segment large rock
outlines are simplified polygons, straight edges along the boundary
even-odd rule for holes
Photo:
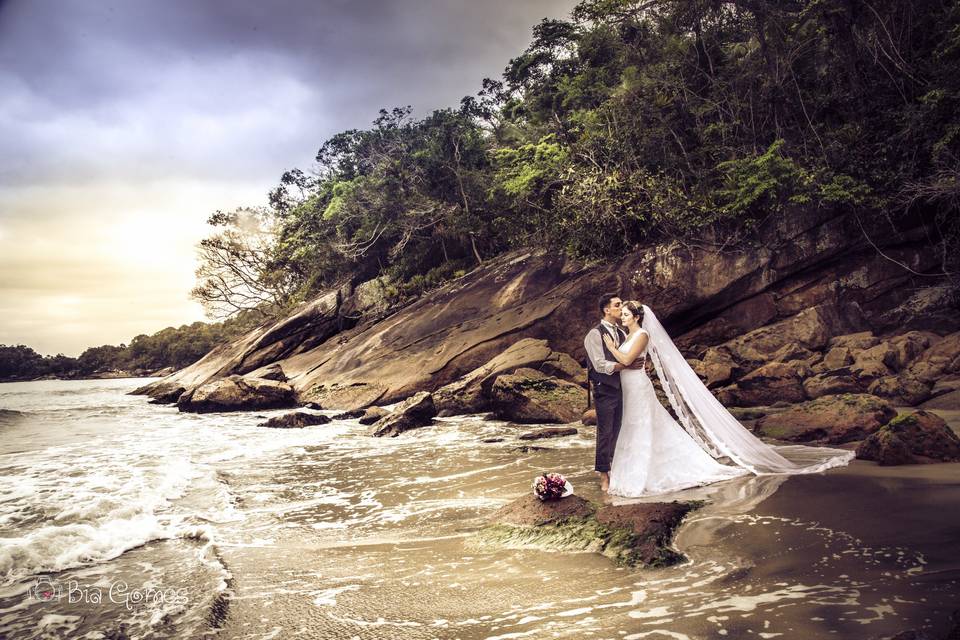
[[[699,369],[698,374],[702,373],[708,388],[715,388],[726,384],[742,374],[742,369],[726,349],[710,347],[703,355]]]
[[[566,436],[578,434],[578,429],[571,427],[551,427],[521,434],[518,438],[520,440],[533,440]]]
[[[401,403],[389,414],[373,424],[370,435],[379,437],[388,436],[395,437],[408,430],[432,424],[432,418],[436,415],[436,411],[431,393],[425,392],[419,392]]]
[[[954,410],[960,410],[960,376],[950,375],[937,381],[931,389],[930,399],[923,403],[922,408],[927,409]]]
[[[949,335],[933,344],[920,355],[907,369],[908,373],[920,380],[927,383],[933,384],[942,376],[960,373],[960,331]]]
[[[278,416],[273,417],[264,422],[259,424],[258,426],[273,428],[303,428],[309,426],[322,425],[331,422],[331,418],[325,415],[309,413],[301,411],[297,411]]]
[[[772,362],[762,366],[737,381],[736,390],[725,398],[736,406],[751,406],[768,405],[778,401],[797,402],[805,400],[806,396],[803,385],[803,378],[810,373],[809,367],[802,361],[793,361],[789,362]]]
[[[881,342],[871,348],[854,352],[854,362],[849,368],[854,377],[863,385],[868,385],[875,380],[892,374],[892,366],[896,361],[896,352],[887,342]]]
[[[859,393],[863,391],[863,387],[853,376],[847,366],[813,376],[803,381],[803,388],[808,398],[814,399],[828,395],[832,395],[852,393]]]
[[[892,338],[888,341],[895,354],[891,366],[897,371],[904,370],[927,349],[940,341],[941,337],[934,333],[927,331],[910,331]]]
[[[524,368],[536,369],[545,374],[577,384],[586,384],[586,370],[567,354],[552,350],[546,341],[527,338],[511,344],[507,349],[484,364],[451,383],[434,391],[434,399],[439,415],[443,416],[482,412],[491,409],[490,390],[497,376]]]
[[[619,563],[628,565],[665,566],[679,561],[683,558],[669,547],[675,531],[692,506],[688,503],[673,502],[669,503],[636,503],[616,506],[610,505],[602,507],[597,511],[596,520],[607,527],[628,532],[633,538],[633,542],[623,553]]]
[[[862,439],[878,430],[896,415],[896,411],[887,401],[868,394],[844,394],[827,396],[795,405],[782,412],[763,416],[755,423],[755,431],[765,437],[796,442],[819,442],[827,444],[838,444]]]
[[[861,459],[877,461],[881,465],[915,464],[919,462],[946,461],[960,461],[960,439],[940,417],[927,411],[918,411],[896,417],[877,432],[871,435],[858,446],[856,456]]]
[[[367,408],[359,417],[359,423],[365,425],[372,425],[390,414],[390,411],[382,407],[373,406]]]
[[[895,404],[913,406],[918,405],[931,396],[931,386],[906,373],[898,376],[886,376],[878,379],[871,383],[867,391],[873,394],[888,399]]]
[[[471,542],[482,547],[535,548],[563,551],[592,551],[610,558],[619,566],[639,566],[658,567],[671,565],[683,560],[682,556],[671,548],[670,544],[676,529],[693,506],[688,503],[637,503],[625,505],[598,507],[576,495],[552,501],[541,501],[530,493],[518,498],[492,514],[488,525],[482,528]]]
[[[786,347],[802,347],[809,350],[820,350],[827,344],[830,338],[848,328],[850,324],[846,309],[841,309],[837,304],[823,304],[803,311],[792,317],[755,330],[725,343],[726,350],[739,362],[756,366],[770,361],[778,351]]]
[[[833,337],[829,340],[828,345],[831,349],[839,347],[847,349],[847,352],[854,351],[861,351],[872,348],[879,343],[879,339],[874,335],[872,331],[863,331],[850,334],[846,334]]]
[[[239,375],[233,375],[201,386],[192,392],[182,394],[177,402],[177,406],[181,411],[202,413],[209,412],[221,412],[281,408],[296,406],[297,400],[293,388],[288,384],[281,382],[256,378],[246,378]]]
[[[495,404],[495,413],[498,418],[523,423],[568,423],[580,420],[587,401],[587,392],[583,387],[547,376],[537,371],[523,368],[512,374],[501,375],[496,378],[491,389],[491,394]]]
[[[848,346],[833,346],[825,355],[822,362],[823,371],[829,371],[839,369],[854,363],[851,350]]]
[[[176,383],[157,387],[152,394],[150,404],[176,404],[178,400],[187,390],[182,386]]]

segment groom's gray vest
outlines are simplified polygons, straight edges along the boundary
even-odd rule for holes
[[[619,390],[621,385],[619,372],[615,372],[611,374],[604,374],[599,372],[594,369],[589,357],[587,359],[588,379],[599,385],[606,385]],[[609,330],[600,322],[595,328],[601,334],[601,343],[605,359],[612,362],[618,362],[602,340],[603,335],[611,335]],[[623,335],[620,329],[616,328],[619,334],[619,341],[623,342]]]

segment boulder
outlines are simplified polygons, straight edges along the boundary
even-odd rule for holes
[[[176,402],[180,411],[196,413],[238,411],[291,407],[296,406],[297,401],[293,388],[287,383],[256,378],[246,378],[239,375],[232,375],[198,387],[191,393],[183,393]]]
[[[897,352],[889,342],[880,342],[876,345],[867,349],[854,351],[854,365],[870,362],[876,362],[881,364],[888,368],[893,368],[897,360]]]
[[[919,411],[898,416],[861,443],[857,449],[857,458],[876,461],[881,465],[913,464],[920,462],[942,461],[947,462],[960,461],[960,439],[940,417],[927,411]]]
[[[836,346],[831,348],[825,355],[821,364],[825,371],[835,370],[846,367],[854,362],[850,348],[846,346]]]
[[[176,404],[178,400],[187,390],[182,386],[174,384],[166,387],[162,387],[155,389],[151,395],[152,399],[148,402],[152,404]]]
[[[728,398],[736,406],[749,406],[768,405],[780,400],[790,402],[799,402],[806,399],[802,378],[810,373],[809,367],[803,361],[792,361],[790,362],[772,362],[762,366],[743,377],[737,382],[736,389]]]
[[[597,417],[596,410],[593,408],[587,410],[582,414],[581,419],[581,424],[588,426],[593,426],[597,424]]]
[[[627,532],[634,540],[625,551],[626,557],[618,563],[628,565],[665,566],[679,561],[683,558],[669,547],[675,531],[685,516],[694,507],[689,503],[673,502],[669,503],[655,502],[601,507],[596,514],[597,521],[610,528]]]
[[[795,442],[818,442],[828,444],[838,444],[862,439],[878,430],[896,415],[896,411],[887,401],[868,394],[844,394],[826,396],[796,405],[781,412],[764,416],[757,421],[754,428],[758,434],[766,437]]]
[[[571,427],[565,428],[556,427],[552,428],[547,428],[525,433],[518,436],[518,439],[523,440],[531,440],[576,435],[579,431],[575,428]]]
[[[889,343],[895,354],[893,359],[892,368],[897,371],[904,370],[927,349],[941,340],[937,334],[927,331],[909,331],[909,332],[890,338]]]
[[[740,363],[756,366],[771,361],[776,353],[786,347],[802,347],[809,350],[820,350],[827,344],[830,338],[840,332],[849,325],[844,313],[836,305],[827,303],[819,305],[805,310],[790,318],[751,331],[724,344],[729,353]]]
[[[859,393],[863,391],[862,387],[851,374],[849,368],[844,367],[813,376],[803,381],[803,388],[808,398],[813,399],[828,395]]]
[[[808,363],[815,360],[819,360],[819,355],[811,350],[796,344],[787,344],[776,351],[771,357],[771,362],[781,362],[802,361]]]
[[[917,464],[917,460],[913,455],[905,442],[896,434],[888,430],[881,430],[869,436],[858,445],[856,452],[856,458],[877,462],[881,466],[892,466],[910,464]]]
[[[960,390],[960,376],[956,375],[948,375],[948,376],[938,379],[931,389],[930,397],[935,398],[955,391]]]
[[[560,551],[592,551],[610,558],[619,566],[663,567],[682,561],[684,557],[669,547],[674,534],[685,515],[695,506],[690,503],[641,503],[599,507],[576,495],[552,501],[540,501],[531,492],[502,507],[492,515],[488,524],[479,530],[470,543],[481,547],[536,548]]]
[[[830,348],[843,347],[849,351],[853,350],[862,351],[874,347],[879,343],[879,339],[875,336],[872,331],[865,331],[855,333],[836,336],[829,340],[828,345]]]
[[[493,513],[490,517],[490,523],[537,527],[559,522],[572,517],[585,517],[593,515],[596,509],[589,501],[577,495],[573,495],[556,500],[541,501],[531,492],[505,505]]]
[[[931,396],[931,386],[905,373],[898,376],[886,376],[878,379],[871,383],[868,389],[869,393],[888,399],[893,403],[901,406],[906,405],[913,406],[918,405]]]
[[[914,377],[926,383],[933,384],[942,376],[960,373],[960,331],[951,334],[936,342],[927,349],[908,367],[907,371]]]
[[[359,416],[359,423],[365,425],[371,425],[390,414],[390,411],[384,408],[376,406],[372,406],[363,411],[362,415]]]
[[[430,425],[436,412],[432,396],[429,392],[419,392],[401,403],[390,413],[373,424],[369,435],[379,437],[388,436],[395,437],[407,430]]]
[[[536,369],[545,375],[555,377],[576,384],[586,385],[586,370],[582,367],[568,354],[552,350],[548,345],[547,341],[527,338],[516,342],[494,358],[455,381],[440,388],[433,393],[439,416],[445,416],[484,412],[492,406],[490,394],[495,379],[501,374],[512,373],[521,368]]]
[[[356,419],[361,417],[366,414],[366,409],[355,409],[343,412],[338,414],[333,417],[334,420],[345,420]]]
[[[587,391],[583,387],[547,376],[537,371],[523,368],[512,374],[501,375],[496,378],[491,389],[491,394],[495,404],[495,413],[498,418],[523,423],[569,423],[579,421],[587,401]]]
[[[726,384],[741,375],[743,371],[727,350],[719,348],[711,347],[704,354],[697,373],[703,375],[707,388],[715,388]]]
[[[262,423],[258,424],[258,426],[274,428],[301,428],[310,426],[326,424],[332,421],[330,417],[323,415],[297,411],[278,416],[273,417]]]
[[[151,403],[156,404],[164,404],[175,403],[186,390],[184,386],[174,381],[159,380],[137,388],[130,394],[146,395],[151,398]]]
[[[939,395],[923,403],[920,408],[926,409],[949,410],[960,410],[960,390],[956,390],[943,394]]]
[[[317,384],[307,390],[306,395],[310,400],[328,408],[350,411],[360,409],[364,409],[374,404],[383,397],[386,390],[384,386],[374,383],[353,383],[345,384],[336,383],[332,384]]]

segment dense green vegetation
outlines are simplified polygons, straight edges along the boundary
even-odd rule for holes
[[[960,7],[956,2],[869,0],[650,0],[583,0],[566,20],[545,20],[534,28],[532,45],[510,62],[501,80],[485,80],[477,96],[418,120],[406,109],[382,110],[370,129],[345,131],[322,144],[312,171],[288,170],[271,196],[268,214],[275,229],[269,259],[245,280],[270,293],[272,307],[303,299],[348,279],[358,282],[382,275],[387,296],[413,295],[506,249],[538,245],[586,258],[611,259],[640,243],[678,237],[721,243],[749,239],[749,232],[769,216],[789,216],[799,208],[822,206],[855,211],[885,241],[905,224],[928,223],[932,243],[944,257],[941,271],[957,271],[960,115]],[[270,284],[284,273],[283,289]]]
[[[0,344],[0,380],[25,380],[45,376],[52,376],[61,378],[82,377],[98,372],[118,369],[130,372],[141,370],[151,371],[170,366],[180,368],[189,365],[217,346],[249,331],[260,319],[259,314],[249,311],[238,314],[223,322],[211,323],[197,322],[177,328],[169,327],[149,336],[144,334],[134,337],[130,344],[108,345],[88,348],[76,358],[58,354],[54,356],[42,356],[26,345],[7,346]]]

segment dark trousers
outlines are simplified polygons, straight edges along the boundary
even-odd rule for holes
[[[622,415],[622,396],[619,388],[604,384],[593,383],[593,396],[597,417],[595,471],[608,472],[610,469],[617,441],[621,427]]]

